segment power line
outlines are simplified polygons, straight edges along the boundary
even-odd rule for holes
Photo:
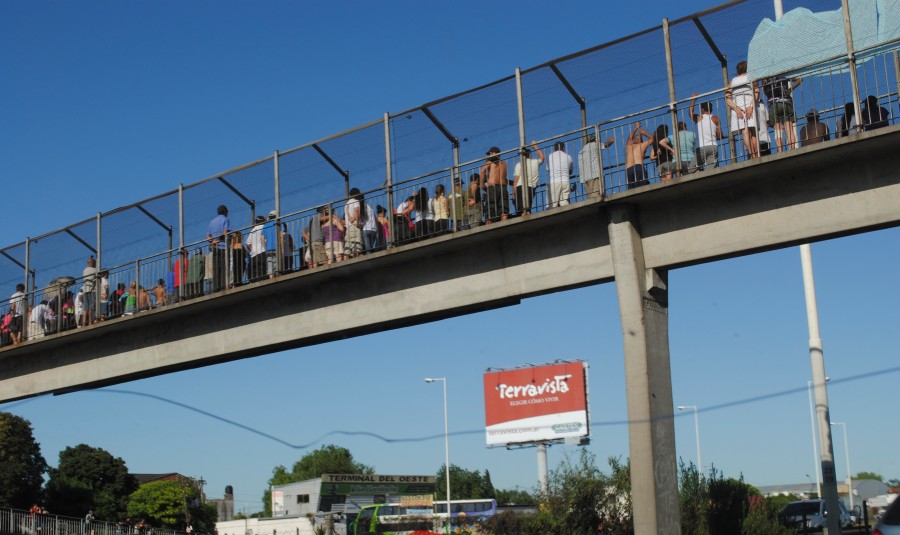
[[[104,388],[84,391],[90,393],[127,395],[147,398],[172,405],[191,411],[273,441],[295,450],[302,450],[310,448],[320,443],[330,436],[357,436],[369,437],[387,443],[412,443],[423,442],[444,438],[443,433],[413,437],[388,437],[371,431],[347,430],[331,430],[308,442],[296,444],[261,430],[185,403],[154,394],[130,390]],[[807,386],[798,387],[706,406],[698,410],[702,413],[718,411],[806,392]],[[831,387],[900,372],[900,365],[841,378],[832,378],[829,383]],[[633,423],[646,423],[647,420],[591,420],[591,426],[621,426]],[[483,434],[485,429],[450,431],[450,435],[459,436]],[[12,409],[40,398],[35,397],[7,404],[4,410]],[[676,413],[657,417],[654,421],[685,416],[687,413]]]

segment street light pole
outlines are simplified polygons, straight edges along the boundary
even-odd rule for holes
[[[815,418],[815,411],[813,402],[812,389],[813,380],[808,382],[808,392],[810,415],[812,442],[814,465],[814,471],[816,478],[816,490],[818,498],[822,498],[821,479],[821,472],[819,468],[819,458],[816,433]],[[826,383],[828,379],[826,376]]]
[[[852,512],[854,507],[851,469],[848,442],[847,428],[845,422],[831,422],[831,426],[842,426],[844,435],[845,455],[847,470],[847,477],[849,501],[849,506]]]
[[[802,244],[800,248],[809,335],[809,354],[814,392],[818,431],[820,462],[822,477],[822,496],[826,504],[826,512],[831,512],[827,519],[827,534],[838,535],[842,533],[840,524],[839,503],[835,476],[833,447],[830,421],[823,347],[819,330],[818,315],[810,244]]]
[[[449,535],[452,516],[451,505],[450,482],[449,447],[448,413],[447,396],[447,378],[429,378],[423,379],[428,383],[439,381],[443,383],[444,422],[445,440],[445,475],[446,485],[447,517],[446,531]]]
[[[688,409],[692,409],[694,413],[695,425],[695,437],[697,452],[698,466],[698,470],[701,476],[703,475],[702,459],[701,454],[700,435],[699,430],[698,407],[695,405],[684,405],[676,407],[681,411]]]

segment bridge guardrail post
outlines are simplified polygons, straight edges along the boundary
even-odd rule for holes
[[[336,262],[336,258],[334,254],[334,220],[333,203],[329,202],[326,208],[327,223],[329,227],[329,238],[327,243],[326,252],[327,258],[325,264],[329,266]]]
[[[385,245],[386,248],[391,248],[396,238],[393,231],[394,211],[394,207],[392,195],[392,164],[390,136],[390,113],[384,112],[384,137],[386,168],[386,177],[385,184],[387,204],[387,211],[389,226],[388,238]]]
[[[274,182],[274,209],[276,213],[275,223],[276,249],[276,276],[281,274],[284,268],[283,253],[283,234],[281,228],[280,190],[279,154],[278,150],[275,150],[273,158]]]
[[[96,218],[96,267],[97,271],[95,276],[93,293],[95,294],[94,303],[93,320],[98,321],[101,316],[102,306],[101,308],[102,280],[102,275],[103,270],[102,265],[102,214],[98,212]]]
[[[185,248],[184,223],[184,186],[180,183],[178,189],[179,234],[178,272],[177,277],[178,286],[177,291],[177,298],[179,302],[183,301],[185,296],[186,270],[185,266],[187,259]]]
[[[25,342],[27,339],[28,331],[27,326],[30,306],[33,306],[34,298],[33,285],[34,287],[34,277],[31,276],[30,263],[30,253],[31,239],[26,236],[25,245],[25,275],[24,282],[25,290],[24,295],[19,303],[17,303],[18,313],[21,317],[20,326],[20,341]],[[30,284],[32,288],[29,292]]]
[[[669,106],[670,119],[672,127],[672,136],[674,143],[674,153],[675,167],[672,174],[673,178],[681,175],[681,165],[680,140],[678,124],[676,96],[673,62],[668,18],[664,18],[662,22],[668,82],[669,96],[670,101]]]
[[[523,95],[521,69],[517,66],[515,73],[517,104],[519,140],[519,159],[520,173],[518,187],[514,183],[513,192],[514,198],[520,198],[523,206],[517,206],[516,209],[521,215],[527,213],[526,207],[530,208],[531,204],[529,184],[530,180],[525,153],[526,137]],[[522,192],[521,196],[517,195],[517,188],[521,188]]]
[[[842,9],[844,30],[847,50],[847,56],[854,107],[855,115],[857,119],[858,127],[857,132],[861,132],[862,128],[863,118],[861,114],[861,108],[858,78],[852,33],[852,28],[849,10],[849,4],[848,0],[842,0]]]
[[[603,157],[602,150],[603,152],[603,143],[600,136],[601,131],[598,123],[593,126],[594,131],[595,147],[597,159],[597,168],[599,183],[599,192],[601,199],[606,197],[606,188],[604,168]],[[583,169],[579,172],[584,173]]]
[[[898,95],[898,101],[900,101],[900,51],[894,49],[893,54],[895,73],[895,88]]]
[[[136,291],[135,299],[135,310],[132,312],[136,312],[140,311],[141,305],[140,301],[141,293],[140,270],[140,259],[135,260],[135,293]]]

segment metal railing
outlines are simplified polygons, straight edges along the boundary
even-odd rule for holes
[[[900,41],[840,54],[780,75],[775,84],[764,80],[743,85],[732,80],[759,19],[771,16],[769,0],[736,1],[540,65],[473,89],[413,108],[254,162],[0,250],[0,285],[24,282],[27,309],[18,325],[23,340],[58,333],[84,324],[129,315],[297,271],[336,264],[350,258],[626,190],[897,123]],[[228,202],[232,229],[212,248],[206,236],[209,215]],[[91,295],[83,293],[84,277],[66,277],[83,269],[85,253],[95,256],[102,275]],[[6,331],[1,341],[11,342],[10,299],[0,303]],[[802,4],[816,12],[835,7],[835,0],[805,0]],[[496,154],[485,155],[490,146],[500,147]]]
[[[27,511],[4,508],[0,508],[0,533],[7,535],[182,535],[185,531],[147,526],[141,527],[121,522],[112,522],[97,520],[87,522],[83,519],[67,517],[49,514],[33,514]]]

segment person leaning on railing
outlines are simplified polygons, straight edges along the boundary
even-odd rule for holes
[[[570,178],[573,172],[573,162],[571,157],[566,152],[565,142],[559,141],[554,144],[554,151],[547,157],[547,164],[549,177],[548,186],[549,207],[565,206],[569,204],[570,186]]]
[[[468,203],[468,194],[467,190],[463,189],[462,180],[458,175],[453,178],[453,187],[451,192],[448,196],[449,204],[451,208],[451,217],[455,217],[453,224],[453,229],[460,230],[468,228],[468,221],[466,216],[466,212]]]
[[[807,124],[800,129],[800,140],[801,146],[806,146],[830,140],[829,130],[826,124],[820,122],[818,110],[812,109],[806,115]]]
[[[304,259],[307,263],[309,270],[327,263],[327,257],[324,245],[324,233],[322,229],[322,225],[326,217],[324,206],[319,206],[302,232],[303,240],[305,244]]]
[[[516,209],[516,215],[521,215],[524,213],[530,213],[533,207],[535,194],[540,178],[540,167],[544,162],[545,156],[542,150],[538,147],[537,143],[533,141],[531,146],[536,154],[538,158],[531,158],[532,150],[527,147],[522,148],[522,158],[525,164],[525,171],[522,170],[522,161],[516,162],[513,173],[514,177],[514,185]],[[528,200],[526,203],[524,195],[525,189],[524,188],[527,181]],[[522,180],[524,176],[527,180]]]
[[[20,283],[16,285],[16,290],[12,295],[10,299],[10,312],[11,316],[10,329],[10,334],[13,344],[18,344],[22,341],[21,337],[23,324],[23,317],[25,310],[25,285]]]
[[[256,219],[255,225],[251,230],[246,240],[246,244],[250,255],[250,261],[248,271],[248,278],[251,283],[260,280],[266,277],[266,245],[263,231],[266,221],[265,216],[259,215]]]
[[[580,180],[582,182],[585,194],[589,196],[602,193],[603,186],[601,179],[600,157],[595,134],[592,133],[587,135],[586,142],[580,151],[578,156]],[[603,149],[610,147],[615,141],[615,137],[611,137],[601,144]]]
[[[508,170],[508,164],[499,158],[500,150],[497,146],[491,148],[486,152],[487,158],[481,168],[481,176],[484,183],[487,200],[487,212],[486,223],[507,220],[509,213]]]
[[[860,112],[863,120],[863,130],[868,131],[888,126],[889,122],[889,115],[886,109],[880,106],[878,98],[873,95],[869,95],[865,101],[865,105]]]
[[[747,77],[747,61],[740,61],[736,67],[736,75],[731,81],[725,92],[726,105],[731,111],[731,131],[736,134],[741,134],[743,143],[750,159],[757,158],[759,154],[757,136],[757,126],[768,127],[758,119],[757,105],[760,93],[758,84]]]
[[[695,133],[688,130],[686,125],[683,121],[679,121],[677,125],[677,131],[680,160],[680,167],[676,170],[681,174],[694,173],[697,169],[696,156],[696,137]],[[660,145],[664,147],[674,155],[675,135],[670,135],[660,141]]]
[[[220,291],[224,289],[226,284],[226,249],[225,236],[231,229],[228,217],[228,208],[224,205],[217,206],[217,215],[210,222],[208,226],[207,237],[212,252],[213,274],[211,289],[214,292]]]
[[[648,175],[644,166],[644,161],[647,150],[652,144],[654,140],[654,136],[643,129],[640,121],[635,121],[633,129],[626,142],[626,181],[628,189],[643,186],[649,184],[649,180]]]
[[[766,96],[768,103],[769,120],[767,125],[774,128],[775,146],[776,152],[798,147],[795,130],[796,119],[792,96],[792,92],[802,82],[802,78],[796,78],[789,80],[779,74],[761,81],[761,90]],[[787,147],[783,144],[786,137]]]
[[[689,113],[692,117],[697,127],[698,134],[697,147],[697,153],[698,167],[705,169],[709,169],[718,166],[718,140],[723,138],[721,126],[719,119],[716,115],[712,114],[712,104],[709,102],[704,102],[700,104],[700,114],[695,113],[695,106],[697,94],[693,93]]]

